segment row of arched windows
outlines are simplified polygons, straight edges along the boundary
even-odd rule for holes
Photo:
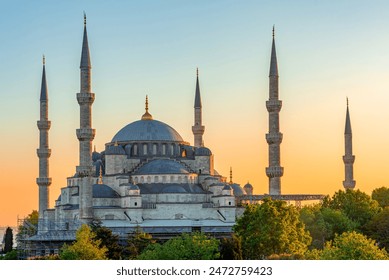
[[[141,143],[137,144],[133,144],[132,147],[132,155],[135,156],[177,156],[179,153],[179,145],[177,144],[163,143]]]
[[[180,175],[155,175],[151,176],[150,175],[146,176],[133,176],[134,182],[136,184],[141,183],[185,183],[194,184],[195,182],[195,176],[191,175],[192,176]]]

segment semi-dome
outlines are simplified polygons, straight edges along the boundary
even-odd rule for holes
[[[122,146],[115,144],[116,145],[108,146],[106,150],[106,155],[124,155],[126,154],[125,151]]]
[[[119,142],[142,141],[157,141],[180,142],[184,142],[184,141],[177,131],[168,125],[160,121],[149,119],[142,119],[131,123],[122,128],[113,138],[111,142]]]
[[[149,162],[145,164],[141,167],[139,169],[137,172],[139,174],[188,174],[189,172],[182,164],[176,161],[167,159],[157,159]]]
[[[119,198],[120,196],[117,192],[110,187],[104,184],[95,184],[91,187],[93,188],[93,198]]]

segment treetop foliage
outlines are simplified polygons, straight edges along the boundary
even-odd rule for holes
[[[238,219],[234,228],[235,233],[241,238],[243,254],[244,259],[264,259],[271,255],[292,254],[296,255],[300,254],[304,254],[311,242],[311,238],[309,234],[305,229],[305,225],[299,220],[299,212],[294,206],[290,205],[283,201],[278,200],[264,199],[262,204],[258,204],[248,205],[242,217]]]

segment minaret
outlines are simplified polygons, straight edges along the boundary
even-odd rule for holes
[[[95,135],[95,131],[92,127],[92,105],[95,98],[95,94],[91,92],[91,66],[86,25],[86,16],[84,12],[84,31],[80,67],[80,91],[77,95],[77,100],[80,106],[80,128],[76,130],[77,137],[79,141],[79,166],[76,167],[77,176],[81,177],[80,186],[80,218],[85,221],[87,221],[93,218],[92,197],[92,183],[91,176],[93,171],[92,164],[92,142]]]
[[[194,113],[194,126],[192,126],[192,131],[194,135],[194,146],[197,147],[202,147],[204,146],[203,139],[203,135],[205,130],[205,126],[202,125],[202,108],[200,92],[199,81],[198,69],[197,67],[196,90],[195,94]]]
[[[352,134],[350,118],[349,113],[348,98],[347,101],[347,106],[346,115],[345,130],[344,134],[345,140],[345,154],[343,157],[343,161],[345,165],[345,180],[343,181],[343,185],[345,189],[354,189],[356,182],[353,178],[353,164],[355,160],[355,156],[352,153]]]
[[[49,131],[51,123],[48,119],[48,94],[46,78],[45,69],[45,58],[43,55],[43,67],[41,88],[40,101],[40,118],[37,122],[40,134],[40,138],[39,147],[37,150],[37,154],[39,158],[39,178],[35,179],[39,187],[39,219],[42,219],[44,211],[48,209],[49,205],[49,187],[51,184],[52,180],[49,176],[49,158],[51,154],[51,149],[49,149]]]
[[[283,174],[283,167],[280,166],[280,144],[281,144],[283,135],[279,131],[279,113],[282,106],[282,102],[279,98],[278,83],[279,76],[278,75],[278,70],[274,34],[274,25],[273,28],[273,35],[269,79],[269,99],[266,103],[266,107],[269,113],[269,132],[266,136],[266,139],[269,146],[269,167],[266,168],[266,174],[269,178],[269,195],[281,195],[281,177]]]

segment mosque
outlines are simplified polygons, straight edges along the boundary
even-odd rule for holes
[[[80,127],[75,131],[79,142],[79,162],[74,175],[68,177],[66,186],[62,189],[53,209],[49,208],[49,187],[52,181],[49,175],[49,159],[51,152],[48,139],[51,123],[48,118],[48,93],[44,58],[40,99],[40,118],[37,123],[39,130],[39,146],[37,153],[39,160],[39,176],[36,181],[39,188],[39,222],[36,231],[25,239],[30,255],[40,255],[56,253],[63,243],[75,240],[75,233],[81,224],[97,219],[123,239],[130,233],[139,228],[157,238],[169,238],[178,234],[199,231],[218,237],[231,235],[236,218],[243,214],[244,208],[240,204],[261,200],[264,195],[254,195],[252,186],[248,183],[243,187],[232,181],[232,170],[228,180],[214,169],[214,156],[210,148],[204,146],[203,136],[205,129],[202,120],[202,107],[198,69],[194,102],[194,123],[192,130],[194,137],[194,146],[186,142],[174,128],[154,118],[150,112],[148,98],[146,98],[144,114],[118,131],[105,145],[105,149],[101,151],[92,150],[95,131],[92,127],[92,105],[96,96],[92,91],[91,64],[85,16],[80,68],[80,90],[77,94],[77,99],[80,109]],[[265,102],[269,115],[269,132],[265,135],[269,146],[269,165],[266,169],[266,174],[269,178],[269,195],[277,199],[322,199],[318,196],[306,195],[281,195],[281,178],[284,169],[280,165],[280,145],[282,141],[282,134],[279,130],[279,115],[282,105],[278,91],[278,71],[273,28],[273,36],[269,77],[269,100]],[[344,184],[345,188],[354,188],[352,166],[354,159],[351,146],[351,126],[347,107],[345,138],[346,154],[343,158],[345,163],[346,177]]]
[[[238,206],[237,197],[252,193],[253,187],[247,183],[243,188],[238,184],[232,182],[232,170],[229,181],[214,169],[214,156],[209,148],[204,146],[203,136],[205,129],[202,120],[202,106],[198,70],[196,80],[196,89],[194,95],[194,123],[192,130],[194,137],[194,146],[184,140],[174,128],[158,120],[150,113],[148,99],[146,95],[145,112],[140,118],[123,127],[106,143],[103,151],[92,150],[95,131],[92,127],[92,105],[96,95],[92,92],[91,64],[85,16],[80,68],[80,91],[77,95],[77,100],[80,107],[80,127],[76,131],[79,142],[79,162],[74,175],[67,178],[67,185],[63,187],[53,209],[48,208],[49,187],[52,181],[49,175],[49,159],[51,152],[48,144],[50,124],[48,117],[48,90],[46,80],[45,59],[43,65],[40,101],[40,119],[38,123],[40,138],[37,154],[39,159],[39,176],[36,181],[39,188],[39,221],[36,235],[32,236],[29,240],[62,244],[75,239],[75,232],[82,223],[88,223],[95,219],[100,220],[104,226],[108,227],[116,234],[124,238],[138,227],[156,237],[167,238],[186,232],[199,231],[217,236],[230,235],[237,216],[242,214],[243,208]]]

